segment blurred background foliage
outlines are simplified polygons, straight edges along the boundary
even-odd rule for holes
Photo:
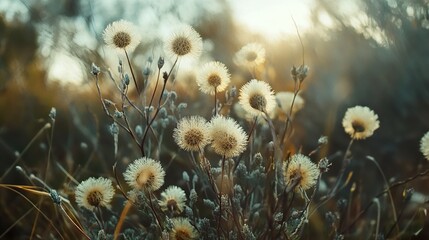
[[[384,187],[373,165],[362,159],[367,155],[372,155],[379,161],[387,177],[401,180],[428,166],[419,150],[419,140],[429,128],[429,2],[424,0],[363,0],[345,1],[323,0],[313,1],[311,5],[311,28],[300,30],[304,53],[298,37],[273,38],[236,24],[229,1],[223,0],[206,2],[194,0],[180,1],[133,0],[129,1],[47,0],[1,0],[0,8],[0,169],[5,169],[15,160],[15,153],[21,151],[48,120],[48,114],[52,106],[58,110],[54,134],[53,159],[79,180],[89,176],[111,176],[111,167],[114,162],[112,138],[108,130],[110,120],[102,113],[93,78],[89,74],[92,61],[103,68],[116,69],[117,56],[106,53],[101,34],[107,23],[124,18],[140,26],[144,40],[133,55],[133,61],[140,77],[145,66],[161,54],[161,40],[173,22],[186,22],[195,27],[205,41],[203,60],[215,59],[225,63],[232,74],[234,84],[238,87],[253,76],[233,65],[232,57],[239,48],[249,42],[261,42],[267,49],[267,62],[258,77],[268,81],[276,91],[294,90],[289,68],[303,63],[310,65],[310,75],[304,84],[302,95],[306,102],[304,109],[298,114],[294,124],[294,146],[308,152],[317,147],[317,139],[322,135],[328,136],[330,142],[320,155],[330,155],[347,148],[348,138],[341,126],[342,117],[348,106],[367,105],[379,115],[381,126],[372,138],[354,144],[353,153],[358,161],[353,161],[357,170],[354,177],[364,191],[362,201],[370,199]],[[182,72],[175,86],[180,102],[199,102],[194,108],[200,109],[211,102],[209,98],[199,93],[192,81],[192,76]],[[26,167],[38,175],[43,170],[47,157],[48,136],[42,136],[21,159]],[[1,218],[0,233],[21,215],[4,210],[16,196],[4,195],[5,190],[1,190],[1,212],[7,214]],[[140,155],[124,133],[120,138],[120,155],[128,161]],[[66,179],[65,174],[50,172],[46,182],[59,189]],[[20,176],[13,172],[2,182],[13,183],[25,183]],[[414,186],[419,193],[428,194],[426,179]],[[353,17],[340,6],[354,4]],[[340,165],[335,163],[328,176],[334,177]],[[109,87],[107,81],[104,86],[108,97]],[[195,110],[189,103],[189,115]],[[329,24],[322,20],[328,16]],[[53,177],[58,177],[64,181],[56,181]],[[64,68],[69,71],[55,72]],[[188,94],[190,88],[195,90]]]

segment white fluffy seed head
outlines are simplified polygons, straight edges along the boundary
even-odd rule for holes
[[[165,172],[160,163],[150,158],[144,157],[136,160],[128,166],[126,172],[124,173],[124,177],[129,186],[130,186],[135,190],[141,191],[144,190],[151,191],[155,191],[159,189],[164,183]]]
[[[114,195],[115,190],[114,189],[111,180],[105,178],[99,177],[101,178],[95,178],[91,177],[86,180],[81,182],[77,187],[75,191],[76,201],[79,206],[85,208],[89,210],[93,210],[98,207],[110,207],[110,203]]]
[[[344,128],[346,133],[350,135],[352,139],[361,140],[359,139],[364,139],[373,135],[374,131],[379,128],[378,115],[373,112],[372,110],[365,106],[357,106],[347,109],[347,110],[343,119],[342,124]]]

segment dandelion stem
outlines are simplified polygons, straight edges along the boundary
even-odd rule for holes
[[[331,197],[335,195],[337,190],[341,183],[341,181],[345,173],[345,171],[350,162],[350,157],[348,156],[350,152],[351,147],[354,141],[354,139],[352,138],[349,143],[344,155],[342,163],[342,167],[340,171],[339,176],[335,185],[331,192],[328,195]]]
[[[373,158],[369,156],[365,157],[370,161],[374,163],[381,174],[386,185],[389,198],[391,204],[393,217],[394,222],[397,222],[398,220],[396,209],[394,202],[393,197],[389,188],[388,189],[388,185],[389,187],[387,179],[385,175],[377,161]],[[401,232],[400,231],[399,226],[396,224],[397,233]]]
[[[217,109],[217,87],[215,87],[214,90],[214,116],[216,116],[218,112]]]
[[[224,189],[223,189],[224,171],[224,167],[226,158],[225,155],[224,155],[222,159],[221,168],[221,180],[219,190],[219,209],[218,222],[217,231],[219,232],[220,228],[221,229],[222,211],[222,193]]]
[[[152,106],[153,100],[159,83],[160,74],[161,70],[162,69],[158,68],[157,78],[155,86],[150,100],[148,107]],[[147,122],[149,125],[149,117],[147,117]]]
[[[138,85],[137,82],[133,69],[132,65],[127,52],[125,48],[124,49],[124,50],[127,60],[129,66],[133,79],[135,85],[138,93],[140,96],[140,92],[141,93]]]
[[[378,239],[379,233],[380,220],[381,214],[381,209],[380,202],[378,198],[374,198],[373,201],[373,203],[374,201],[377,207],[377,217],[376,226],[375,239]]]
[[[284,144],[287,133],[290,125],[292,121],[292,117],[293,109],[295,102],[297,96],[301,88],[301,81],[295,81],[294,88],[294,93],[291,105],[289,111],[286,121],[283,133],[280,139],[279,145],[280,143],[280,145]]]

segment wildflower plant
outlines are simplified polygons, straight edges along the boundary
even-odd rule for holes
[[[111,153],[115,159],[110,178],[92,176],[80,182],[73,179],[73,193],[76,201],[70,201],[45,184],[43,180],[19,170],[33,182],[37,182],[45,188],[38,194],[49,195],[55,204],[61,207],[81,235],[86,238],[165,239],[301,239],[314,222],[313,217],[326,216],[327,235],[340,240],[368,209],[362,210],[354,222],[349,218],[352,210],[348,205],[356,192],[356,183],[352,178],[354,172],[349,169],[353,160],[352,143],[372,137],[380,126],[378,115],[367,106],[357,106],[347,109],[342,120],[342,126],[349,141],[348,147],[332,157],[320,150],[330,143],[324,136],[314,140],[315,148],[311,150],[305,149],[293,140],[296,115],[305,109],[306,101],[300,94],[310,68],[303,63],[299,67],[292,66],[290,71],[293,90],[287,91],[280,89],[275,92],[269,79],[251,77],[242,82],[233,81],[229,66],[217,60],[195,64],[197,75],[194,84],[201,92],[214,97],[214,105],[187,98],[187,92],[176,92],[174,83],[183,59],[198,60],[203,51],[203,39],[193,27],[183,24],[165,39],[163,51],[156,58],[152,56],[140,74],[135,74],[133,61],[129,54],[138,50],[141,38],[135,25],[125,20],[119,20],[108,25],[103,34],[104,43],[121,55],[116,71],[92,64],[90,70],[102,110],[110,123],[108,127],[114,147]],[[251,43],[245,45],[231,57],[235,63],[252,71],[255,67],[262,68],[269,56],[261,44]],[[394,229],[399,220],[390,190],[392,186],[402,186],[407,180],[390,185],[374,158],[366,156],[380,171],[387,188],[370,202],[378,207],[378,217],[381,210],[379,198],[386,193],[390,196]],[[420,140],[420,150],[425,158],[429,160],[429,132]],[[66,201],[85,211],[65,211],[61,202]],[[57,112],[52,109],[49,115],[50,121],[42,130],[52,129]],[[106,79],[111,83],[114,91],[107,94],[103,87]],[[332,179],[326,177],[331,168],[341,167]],[[341,163],[333,161],[338,154],[344,156]],[[373,238],[381,238],[379,225]],[[345,192],[350,195],[348,200],[338,197]],[[122,61],[121,53],[125,53],[126,61]]]

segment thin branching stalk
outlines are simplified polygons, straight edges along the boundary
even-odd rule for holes
[[[20,192],[10,187],[2,185],[4,186],[1,186],[12,191],[18,194],[19,195],[29,203],[30,203],[30,205],[38,211],[45,219],[60,237],[61,239],[65,239],[64,236],[63,237],[61,233],[55,226],[55,225],[47,215],[40,209],[29,199],[23,194]],[[90,239],[89,237],[88,239]]]
[[[159,216],[157,213],[152,201],[152,195],[153,193],[149,191],[147,191],[148,198],[149,204],[150,210],[151,208],[152,213],[155,217],[156,221],[161,233],[162,233],[163,229],[163,228],[160,217]],[[160,238],[163,239],[162,237]],[[162,236],[162,234],[160,235]]]
[[[9,173],[18,163],[22,158],[22,157],[28,150],[33,144],[47,129],[51,128],[51,124],[50,123],[46,123],[36,134],[30,141],[22,151],[17,156],[15,160],[3,174],[0,178],[0,182],[2,182],[4,179]]]
[[[371,162],[373,162],[379,171],[382,176],[384,182],[387,188],[389,185],[389,184],[385,175],[383,171],[378,163],[373,157],[369,156],[365,157]],[[393,218],[394,222],[397,222],[398,220],[396,209],[393,198],[392,194],[389,188],[386,189],[389,191],[387,191],[391,205],[392,209]],[[396,225],[397,233],[401,232],[400,231],[399,227],[400,226]]]
[[[102,96],[101,90],[99,84],[99,79],[98,75],[95,75],[96,82],[96,86],[100,101],[101,101],[103,109],[106,115],[111,118],[113,122],[114,122],[123,129],[129,134],[130,134],[133,139],[137,145],[138,146],[140,147],[140,145],[139,141],[135,137],[131,129],[127,127],[127,126],[116,120],[116,119],[109,111],[106,105]]]
[[[134,73],[132,65],[127,52],[125,48],[124,49],[124,50],[128,64],[132,75],[133,80],[137,90],[138,95],[140,95],[141,92],[137,83],[137,80]]]
[[[146,126],[143,136],[140,146],[140,148],[142,156],[143,156],[147,155],[145,154],[144,145],[148,132],[157,116],[162,106],[161,104],[162,100],[163,93],[164,93],[167,82],[170,76],[178,61],[178,57],[177,57],[172,66],[169,72],[164,79],[164,83],[159,97],[158,104],[158,105],[154,114],[151,120],[148,125],[149,126]]]
[[[31,208],[19,218],[11,225],[5,230],[4,230],[2,234],[0,234],[0,239],[3,239],[7,233],[11,230],[19,223],[30,214],[33,210],[33,208]]]
[[[382,196],[393,189],[394,188],[401,186],[410,182],[420,177],[421,177],[425,176],[429,174],[429,169],[424,170],[426,171],[420,172],[418,173],[404,180],[403,180],[396,182],[388,187],[387,188],[376,195],[375,198],[378,198]],[[366,205],[366,206],[360,213],[356,215],[355,219],[349,224],[350,225],[341,232],[343,232],[347,231],[356,224],[361,217],[366,213],[373,203],[373,200]]]

